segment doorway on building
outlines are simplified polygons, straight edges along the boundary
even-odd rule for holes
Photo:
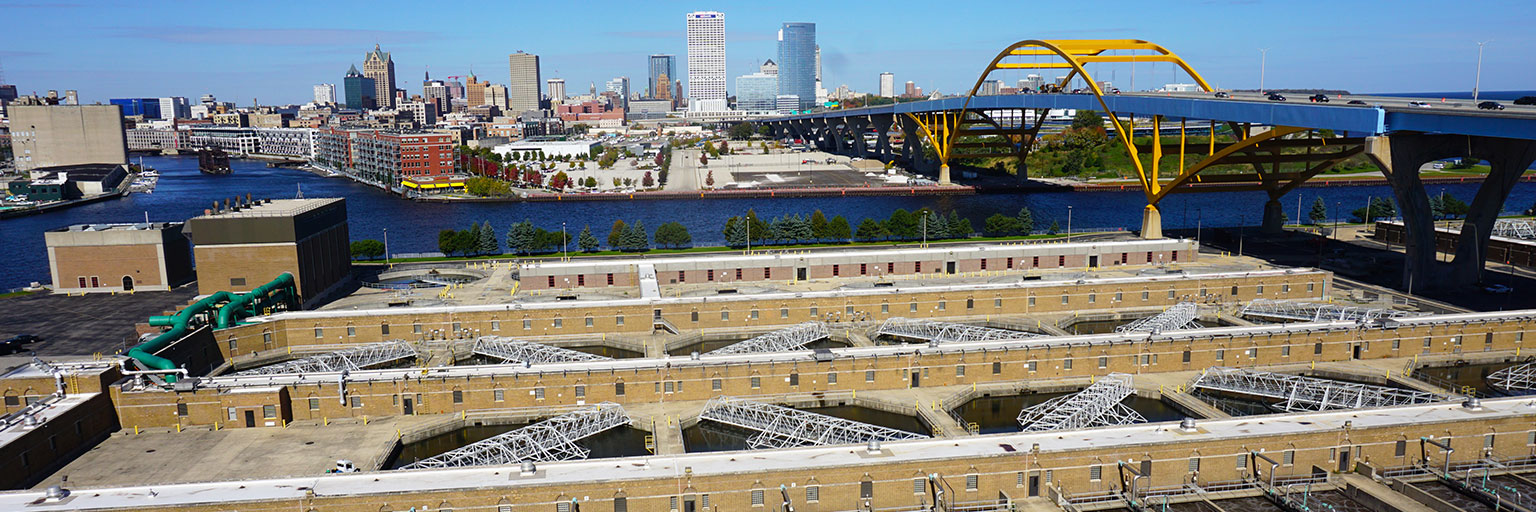
[[[134,288],[134,284],[132,276],[124,276],[122,282],[124,291],[132,291]]]
[[[254,410],[245,410],[244,413],[245,427],[256,427]]]
[[[402,413],[405,415],[414,415],[414,409],[413,398],[409,397],[404,397],[402,404]]]
[[[920,380],[921,372],[918,370],[913,370],[911,374],[911,387],[915,388],[920,387]]]

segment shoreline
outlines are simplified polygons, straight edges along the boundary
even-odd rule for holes
[[[1300,184],[1299,188],[1346,186],[1390,186],[1390,182],[1384,177],[1339,178],[1333,179],[1315,177]],[[1128,181],[1121,183],[1074,183],[1062,185],[1074,191],[1108,191],[1141,190],[1140,182]],[[1449,184],[1480,183],[1486,180],[1486,175],[1468,176],[1421,176],[1421,182],[1427,185],[1436,184]],[[1230,187],[1233,183],[1187,183],[1180,186],[1198,189],[1207,188]],[[1528,174],[1520,177],[1518,182],[1536,182],[1536,174]]]
[[[475,198],[437,197],[432,196],[409,198],[414,201],[440,203],[475,202],[487,203],[510,202],[607,201],[697,199],[710,199],[834,197],[913,196],[936,196],[973,195],[981,192],[976,187],[958,185],[952,186],[802,188],[744,189],[729,190],[661,191],[625,193],[576,193],[572,194],[538,193],[520,196]]]

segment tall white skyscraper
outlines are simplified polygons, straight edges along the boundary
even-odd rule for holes
[[[879,75],[879,96],[884,97],[895,97],[894,79],[894,75],[888,72],[884,72]]]
[[[191,115],[189,101],[184,97],[166,97],[158,99],[161,115],[161,119],[171,120],[172,119],[190,119]]]
[[[686,14],[688,65],[688,89],[689,109],[693,111],[728,111],[726,77],[725,22],[723,13],[710,11],[700,11]]]
[[[336,88],[335,84],[317,84],[313,86],[314,96],[314,102],[319,105],[333,104],[336,103]]]

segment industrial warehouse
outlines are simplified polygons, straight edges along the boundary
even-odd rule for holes
[[[143,342],[118,356],[33,361],[0,377],[7,416],[0,432],[4,485],[33,489],[0,493],[4,510],[629,511],[825,510],[844,511],[1181,510],[1531,511],[1536,503],[1536,397],[1530,397],[1536,368],[1522,342],[1536,326],[1536,311],[1475,312],[1340,280],[1325,270],[1274,266],[1201,248],[1193,241],[1104,237],[1069,242],[941,245],[887,249],[779,251],[748,254],[561,259],[395,266],[369,278],[377,283],[317,309],[303,310],[294,274],[282,273],[232,292],[210,293],[171,314],[150,318]]]

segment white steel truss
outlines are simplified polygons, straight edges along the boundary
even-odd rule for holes
[[[1431,393],[1387,387],[1228,367],[1212,367],[1205,371],[1191,383],[1191,388],[1205,389],[1280,400],[1276,407],[1288,412],[1314,411],[1379,407],[1429,403],[1444,400],[1444,396]]]
[[[758,336],[708,352],[713,355],[776,352],[797,350],[813,342],[830,337],[830,332],[827,324],[817,321],[804,323]]]
[[[585,459],[590,451],[578,445],[577,441],[616,427],[631,424],[631,419],[620,404],[605,402],[564,414],[407,465],[404,469],[440,468],[511,464],[526,461],[540,462]]]
[[[893,317],[884,322],[875,333],[879,335],[888,335],[941,343],[952,343],[999,340],[1010,340],[1042,337],[1040,334],[947,322]]]
[[[1034,432],[1077,429],[1101,426],[1134,424],[1148,421],[1143,416],[1123,404],[1124,399],[1134,394],[1131,374],[1112,373],[1098,380],[1080,392],[1055,398],[1023,409],[1017,418],[1024,432]]]
[[[1494,236],[1526,240],[1536,239],[1536,224],[1529,220],[1505,219],[1500,219],[1495,221],[1491,234]]]
[[[1196,321],[1198,314],[1198,306],[1192,302],[1180,302],[1155,315],[1137,320],[1117,328],[1116,332],[1124,333],[1137,332],[1146,332],[1155,334],[1166,331],[1199,328],[1200,326]]]
[[[929,438],[924,435],[780,406],[731,397],[718,396],[706,403],[699,418],[760,432],[747,440],[749,449],[768,449],[815,445],[863,444],[872,441],[888,441]]]
[[[1400,318],[1422,316],[1427,313],[1405,311],[1383,308],[1369,308],[1331,304],[1257,299],[1244,306],[1239,315],[1286,321],[1362,321],[1366,322],[1390,318]]]
[[[1487,378],[1489,384],[1507,392],[1520,393],[1536,389],[1536,362],[1501,369],[1491,374]]]
[[[563,362],[608,360],[608,357],[537,343],[502,337],[485,336],[476,340],[472,352],[476,354],[512,362],[533,364]]]
[[[394,340],[385,342],[369,344],[328,353],[321,354],[238,372],[232,375],[265,375],[322,372],[354,371],[369,368],[404,359],[417,357],[418,353],[409,343],[403,340]]]

